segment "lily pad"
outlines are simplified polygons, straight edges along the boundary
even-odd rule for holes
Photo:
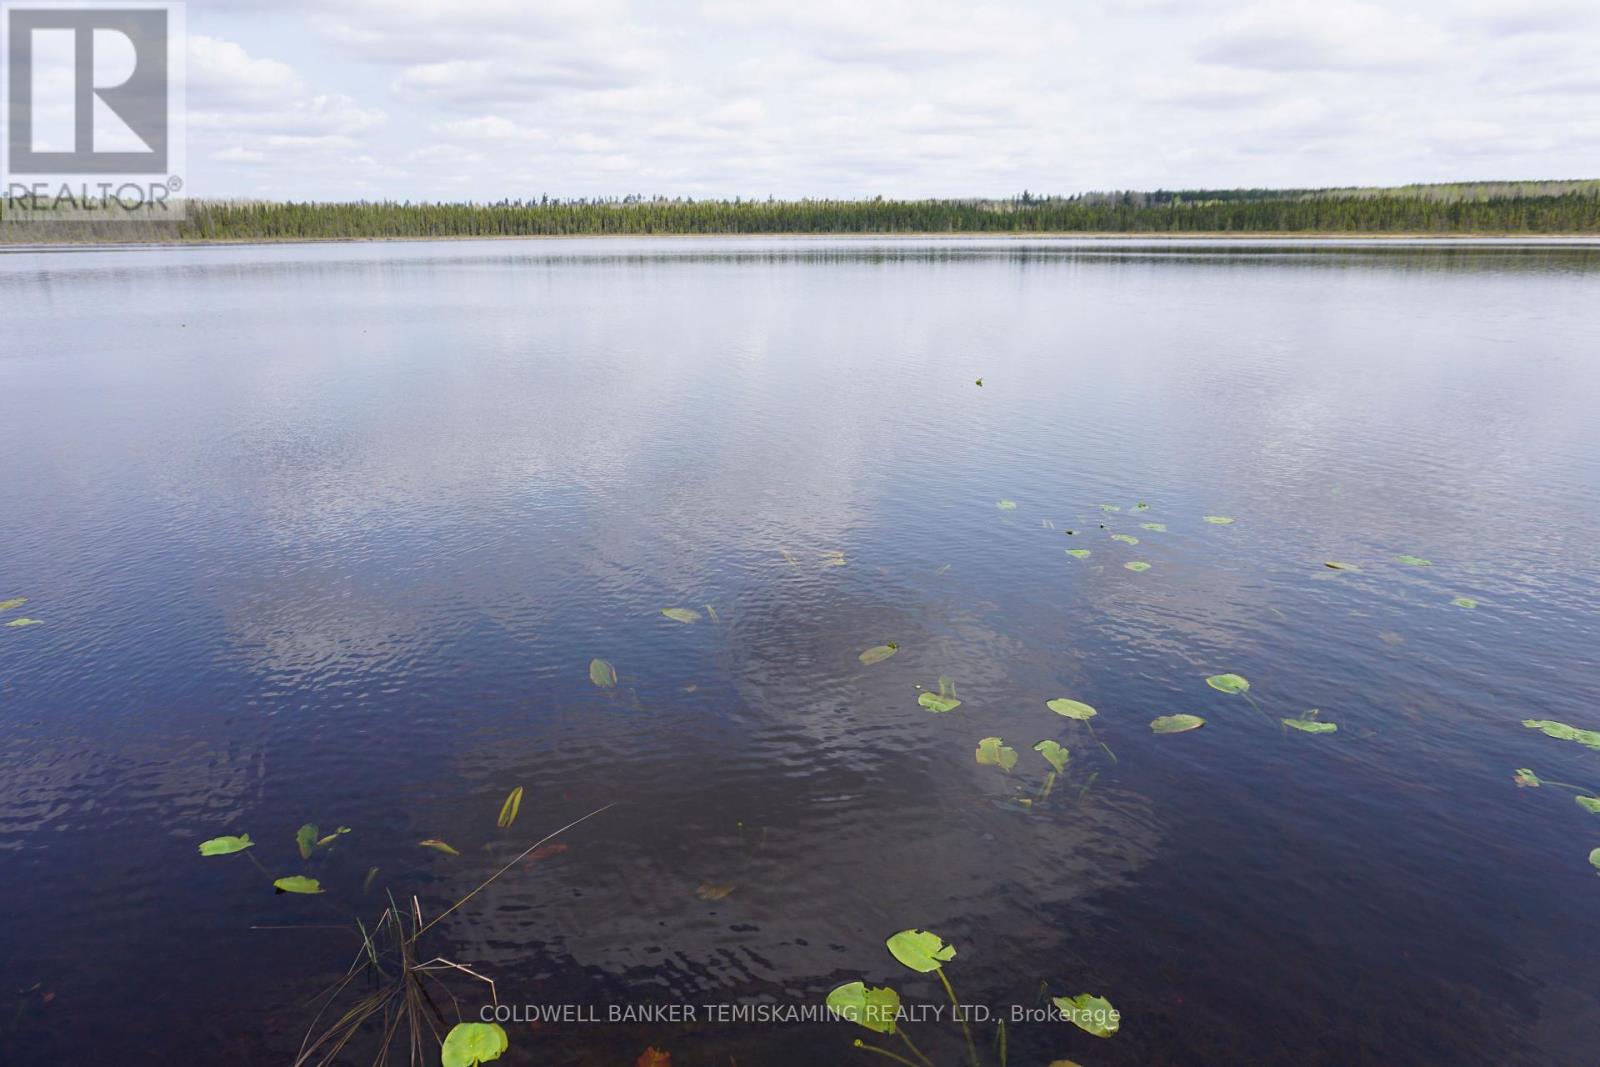
[[[1225,673],[1207,677],[1206,681],[1209,686],[1222,692],[1232,694],[1243,693],[1249,690],[1250,686],[1248,680],[1237,674]]]
[[[956,949],[931,932],[912,929],[893,934],[885,943],[892,955],[905,966],[920,973],[927,973],[941,969],[942,964],[956,957]]]
[[[1521,768],[1514,772],[1513,781],[1518,788],[1530,788],[1542,786],[1542,781],[1531,769]]]
[[[1064,773],[1069,757],[1069,750],[1054,740],[1047,739],[1039,742],[1033,747],[1058,773]]]
[[[1522,722],[1525,727],[1539,730],[1548,736],[1559,739],[1575,741],[1593,749],[1600,749],[1600,732],[1575,728],[1567,724],[1555,721],[1529,719]]]
[[[1311,734],[1329,734],[1337,732],[1337,724],[1318,721],[1319,709],[1311,709],[1298,718],[1285,718],[1281,720],[1285,726],[1303,732]]]
[[[1081,1029],[1097,1037],[1108,1038],[1117,1032],[1120,1027],[1120,1015],[1106,999],[1084,993],[1074,997],[1053,997],[1052,1002],[1065,1018]]]
[[[1164,523],[1151,522],[1141,523],[1141,528],[1153,532],[1167,532],[1167,527]]]
[[[1110,513],[1120,512],[1121,510],[1120,506],[1111,504],[1103,504],[1099,504],[1099,508],[1103,511]]]
[[[1207,515],[1203,517],[1203,521],[1210,524],[1217,525],[1229,525],[1234,523],[1234,518],[1226,516]]]
[[[276,879],[273,884],[276,889],[284,893],[305,894],[318,894],[323,892],[318,880],[304,876],[296,875]]]
[[[596,658],[592,660],[589,666],[589,676],[593,684],[598,687],[607,689],[614,688],[617,683],[617,675],[614,666],[608,661]]]
[[[1087,721],[1097,715],[1096,709],[1084,703],[1066,698],[1057,698],[1047,702],[1047,707],[1056,714],[1069,718],[1081,721]]]
[[[702,617],[700,612],[691,609],[674,607],[661,610],[661,614],[668,618],[681,623],[689,624],[699,621]]]
[[[17,628],[39,625],[43,624],[43,620],[24,617],[20,617],[6,622],[6,627]]]
[[[1333,570],[1357,572],[1361,569],[1355,565],[1338,561],[1326,561],[1324,565],[1328,568]]]
[[[1587,812],[1596,814],[1600,814],[1600,798],[1580,795],[1574,798],[1576,803]]]
[[[1458,596],[1451,601],[1452,605],[1466,609],[1474,609],[1478,606],[1478,602],[1473,598],[1462,596]]]
[[[1120,533],[1111,534],[1111,539],[1117,541],[1131,545],[1136,545],[1140,543],[1138,538],[1132,535]]]
[[[1588,859],[1591,865],[1600,870],[1600,848],[1596,848],[1590,852]]]
[[[924,709],[937,713],[945,713],[953,710],[962,703],[959,699],[929,692],[924,692],[919,695],[918,702]]]
[[[861,980],[836,987],[828,994],[825,1004],[842,1019],[853,1022],[877,1033],[892,1034],[896,1032],[896,1025],[901,1003],[898,992],[886,987],[867,987]]]
[[[1124,568],[1137,573],[1141,573],[1150,569],[1151,564],[1143,561],[1130,561],[1123,564]]]
[[[1151,506],[1147,503],[1142,502],[1135,504],[1131,510],[1137,512],[1147,511]]]
[[[863,665],[872,665],[883,661],[891,657],[897,652],[899,646],[895,643],[891,642],[886,644],[872,647],[860,653],[858,659]]]
[[[1431,561],[1412,555],[1396,555],[1395,561],[1405,565],[1426,567],[1432,565]]]
[[[442,840],[434,839],[426,839],[419,842],[419,846],[433,849],[454,856],[459,856],[460,852]]]
[[[976,750],[976,762],[981,765],[996,766],[1007,772],[1011,771],[1017,763],[1018,755],[1014,749],[1004,745],[1000,737],[985,737],[979,743]]]
[[[515,821],[520,811],[520,807],[524,794],[524,786],[518,785],[510,791],[504,802],[497,818],[497,828],[504,829],[510,828]]]
[[[1011,511],[1016,510],[1017,506],[1015,502],[1010,500],[1001,500],[996,505],[999,510],[1006,511]]]
[[[315,849],[319,834],[318,827],[314,824],[305,824],[297,830],[296,839],[298,849],[302,859],[309,859]]]
[[[27,603],[27,597],[16,597],[4,601],[0,601],[0,612],[9,612]]]
[[[1080,559],[1088,558],[1091,554],[1091,550],[1085,549],[1068,549],[1064,552],[1070,556]]]
[[[444,1040],[441,1050],[442,1067],[470,1067],[498,1059],[508,1049],[509,1041],[506,1033],[500,1025],[494,1023],[468,1022],[454,1025]]]
[[[248,834],[243,834],[236,836],[223,836],[207,840],[199,844],[198,851],[201,856],[216,856],[232,854],[253,847],[254,843]]]
[[[1206,720],[1198,716],[1190,714],[1177,714],[1158,717],[1151,722],[1151,728],[1157,734],[1180,733],[1197,729],[1203,726]]]

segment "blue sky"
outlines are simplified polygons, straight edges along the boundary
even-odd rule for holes
[[[1600,177],[1600,6],[1589,0],[1477,0],[1407,4],[1358,0],[1128,0],[1115,4],[878,0],[451,0],[192,0],[188,5],[188,191],[199,196],[440,199],[645,194],[708,196],[976,196],[1118,188],[1388,184],[1417,180]]]

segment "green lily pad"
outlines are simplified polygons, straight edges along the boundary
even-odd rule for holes
[[[1250,687],[1248,680],[1237,674],[1225,673],[1207,677],[1206,681],[1209,686],[1224,693],[1234,694],[1246,692]]]
[[[931,932],[912,929],[893,934],[885,943],[892,955],[905,966],[920,973],[927,973],[941,969],[941,965],[956,957],[956,949]]]
[[[27,603],[27,597],[17,597],[0,602],[0,612],[9,612]]]
[[[1600,848],[1596,848],[1590,852],[1588,857],[1590,864],[1600,870]]]
[[[925,692],[919,695],[918,702],[924,709],[937,713],[945,713],[953,710],[962,703],[959,699],[929,692]]]
[[[1303,732],[1313,734],[1329,734],[1337,732],[1337,724],[1318,721],[1317,717],[1319,713],[1318,709],[1313,709],[1296,718],[1284,718],[1280,720],[1288,727]]]
[[[596,658],[592,660],[589,666],[589,676],[593,684],[598,687],[607,689],[614,688],[617,683],[617,675],[614,666],[606,660]]]
[[[302,859],[308,859],[315,849],[319,834],[318,827],[314,824],[305,824],[297,831],[296,838],[297,845]]]
[[[1009,773],[1017,763],[1018,755],[1014,749],[1004,745],[1000,737],[987,737],[980,740],[976,750],[976,762],[981,765],[998,767]]]
[[[1091,550],[1085,549],[1068,549],[1064,552],[1070,556],[1080,559],[1088,558],[1091,554]]]
[[[860,653],[858,659],[863,665],[872,665],[883,661],[891,657],[897,652],[899,646],[895,643],[891,642],[886,644],[872,647]]]
[[[1467,609],[1474,609],[1479,605],[1475,599],[1463,596],[1458,596],[1451,601],[1452,605]]]
[[[1426,567],[1432,565],[1431,561],[1412,555],[1396,555],[1395,561],[1405,565]]]
[[[496,1023],[470,1022],[455,1024],[446,1037],[441,1049],[442,1067],[468,1067],[498,1059],[508,1049],[509,1043],[507,1035],[503,1028]]]
[[[1143,561],[1130,561],[1123,564],[1124,568],[1136,573],[1141,573],[1150,569],[1151,564]]]
[[[39,625],[43,624],[43,620],[24,617],[20,617],[9,621],[5,624],[7,627],[18,628]]]
[[[1198,716],[1190,714],[1177,714],[1158,717],[1151,722],[1151,728],[1157,734],[1180,733],[1197,729],[1203,726],[1206,720]]]
[[[1141,528],[1153,532],[1167,532],[1167,527],[1164,523],[1151,522],[1141,523]]]
[[[305,894],[318,894],[323,892],[318,880],[304,876],[296,875],[276,879],[273,884],[276,889],[284,893]]]
[[[1074,997],[1053,997],[1052,1002],[1065,1018],[1081,1029],[1097,1037],[1108,1038],[1117,1032],[1120,1027],[1120,1015],[1106,999],[1085,993]]]
[[[1008,500],[1001,500],[996,505],[999,510],[1008,511],[1016,510],[1017,505],[1014,501]]]
[[[216,856],[232,854],[253,847],[254,843],[248,834],[243,834],[236,836],[222,836],[208,840],[199,844],[198,851],[201,856]]]
[[[1360,569],[1357,565],[1336,561],[1326,561],[1324,565],[1328,568],[1333,570],[1358,572]]]
[[[1086,721],[1097,715],[1097,711],[1093,707],[1081,702],[1066,698],[1057,698],[1047,702],[1047,707],[1056,714],[1069,718],[1081,721]]]
[[[1587,812],[1596,814],[1600,814],[1600,798],[1580,795],[1574,798],[1576,803]]]
[[[689,624],[699,621],[701,617],[701,613],[692,609],[674,607],[661,610],[661,614],[668,618],[681,623]]]
[[[1138,538],[1132,535],[1120,533],[1111,534],[1111,539],[1131,545],[1136,545],[1140,543]]]
[[[1542,780],[1529,768],[1519,768],[1514,772],[1513,781],[1518,788],[1525,788],[1538,787],[1542,785]]]
[[[1203,521],[1210,524],[1217,525],[1229,525],[1234,523],[1234,518],[1226,516],[1207,515],[1203,517]]]
[[[894,1034],[901,1003],[898,992],[886,987],[867,987],[861,980],[836,987],[827,995],[826,1004],[839,1017],[878,1033]]]
[[[1600,732],[1575,728],[1567,724],[1555,721],[1529,719],[1522,722],[1525,727],[1539,730],[1548,736],[1559,739],[1575,741],[1593,749],[1600,749]]]
[[[1059,773],[1064,773],[1069,757],[1069,750],[1051,738],[1038,742],[1033,748]]]

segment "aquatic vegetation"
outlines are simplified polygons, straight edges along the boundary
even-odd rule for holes
[[[1148,510],[1150,507],[1149,503],[1141,502],[1135,504],[1131,510],[1137,512],[1142,512]]]
[[[1360,567],[1352,564],[1336,561],[1326,561],[1324,566],[1330,569],[1341,571],[1345,571],[1360,572]]]
[[[362,894],[365,895],[370,892],[372,886],[376,879],[380,869],[376,866],[371,866],[364,877],[362,884]]]
[[[1111,534],[1111,539],[1117,541],[1131,545],[1136,545],[1140,543],[1139,538],[1132,535],[1120,533]]]
[[[1091,550],[1087,549],[1066,549],[1065,553],[1070,556],[1080,559],[1088,558],[1091,554]]]
[[[941,676],[938,681],[939,693],[923,692],[919,695],[918,702],[922,707],[932,712],[943,713],[953,710],[962,703],[956,696],[954,681],[947,676]]]
[[[1406,565],[1412,566],[1427,567],[1432,566],[1431,561],[1412,555],[1398,555],[1394,557],[1396,562]]]
[[[508,1036],[502,1027],[495,1023],[470,1022],[453,1025],[441,1047],[441,1067],[471,1067],[498,1059],[509,1047]]]
[[[998,502],[996,506],[999,510],[1006,511],[1011,511],[1016,510],[1017,505],[1013,500],[1003,499]]]
[[[1179,714],[1161,716],[1151,721],[1151,729],[1158,734],[1180,733],[1197,729],[1205,725],[1205,719],[1195,715],[1183,713]]]
[[[503,803],[497,818],[497,829],[507,829],[511,827],[519,814],[524,792],[524,786],[518,785],[511,790]]]
[[[617,674],[613,665],[605,660],[596,658],[591,660],[589,667],[589,678],[595,686],[605,689],[615,688],[617,681]]]
[[[979,387],[983,387],[983,379],[980,377],[975,380],[975,385]]]
[[[735,883],[702,883],[696,888],[695,895],[700,899],[706,901],[712,901],[724,899],[736,889]]]
[[[1567,724],[1550,720],[1527,719],[1521,722],[1526,728],[1537,729],[1548,736],[1558,739],[1575,741],[1593,749],[1600,749],[1600,732],[1575,728]]]
[[[1053,997],[1052,1002],[1065,1018],[1076,1026],[1094,1036],[1108,1039],[1120,1029],[1120,1015],[1108,1000],[1086,993],[1073,997]]]
[[[1225,693],[1234,694],[1247,692],[1250,687],[1248,680],[1237,674],[1225,673],[1207,677],[1206,682],[1212,688]]]
[[[1209,524],[1218,525],[1230,525],[1234,523],[1235,519],[1229,516],[1207,515],[1203,517],[1203,521]]]
[[[207,840],[199,844],[198,851],[201,856],[216,856],[232,854],[253,847],[254,843],[250,838],[249,833],[236,836],[223,836]]]
[[[1287,727],[1309,734],[1329,734],[1337,732],[1338,728],[1337,724],[1320,721],[1318,717],[1320,713],[1319,709],[1311,709],[1298,717],[1281,719],[1282,723]]]
[[[1576,803],[1587,812],[1595,814],[1600,814],[1600,797],[1596,797],[1581,795],[1574,798]]]
[[[1136,573],[1141,573],[1150,569],[1151,564],[1143,561],[1130,561],[1123,564],[1123,568]]]
[[[885,644],[866,649],[857,656],[862,665],[872,665],[883,661],[891,657],[899,650],[898,643],[890,642]]]
[[[14,597],[0,602],[0,613],[8,612],[22,606],[27,603],[28,598],[24,597]]]
[[[1473,598],[1462,596],[1458,596],[1451,601],[1452,605],[1466,609],[1474,609],[1478,606],[1478,602]]]
[[[419,846],[432,849],[453,856],[459,856],[460,852],[449,844],[441,840],[435,839],[426,839],[419,842]]]
[[[297,831],[296,838],[297,845],[302,859],[309,859],[315,849],[318,838],[318,827],[314,824],[305,824]]]
[[[1600,870],[1600,848],[1596,848],[1589,853],[1588,859],[1590,864]]]
[[[1140,523],[1142,529],[1154,532],[1167,532],[1167,528],[1166,524],[1155,522]]]
[[[1069,757],[1069,750],[1054,740],[1046,739],[1037,743],[1032,747],[1059,773],[1064,773]]]
[[[1513,781],[1518,788],[1535,788],[1541,786],[1544,782],[1529,768],[1519,768],[1514,772]]]
[[[1121,507],[1117,505],[1101,503],[1103,504],[1098,505],[1101,510],[1110,513],[1116,513],[1121,511]]]
[[[894,1034],[901,1003],[898,993],[889,987],[868,987],[860,980],[837,987],[828,994],[825,1003],[839,1017],[877,1033]]]
[[[956,957],[956,949],[931,932],[914,929],[909,929],[894,934],[886,940],[886,946],[895,959],[908,968],[919,973],[938,971],[943,965]]]
[[[847,562],[844,551],[832,550],[819,553],[824,566],[845,566]]]
[[[1004,745],[1000,737],[987,737],[980,740],[976,750],[976,762],[981,765],[1000,767],[1003,771],[1010,772],[1015,766],[1019,756],[1013,748]]]
[[[280,877],[273,882],[274,888],[283,893],[311,895],[323,893],[319,880],[304,876],[296,875],[294,876]]]
[[[672,1067],[672,1057],[670,1053],[650,1045],[634,1062],[634,1067]]]
[[[701,619],[701,613],[692,609],[674,607],[660,610],[662,615],[679,623],[691,624]]]
[[[39,625],[43,625],[43,620],[25,617],[21,617],[8,621],[5,625],[11,628],[18,628]]]
[[[1067,698],[1057,698],[1046,702],[1046,706],[1053,712],[1059,715],[1079,721],[1086,721],[1094,717],[1097,713],[1094,708],[1084,703]]]

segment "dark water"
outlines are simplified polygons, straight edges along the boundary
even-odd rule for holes
[[[1594,1065],[1600,1058],[1600,822],[1560,787],[1515,788],[1515,767],[1600,793],[1600,753],[1521,727],[1525,717],[1599,728],[1596,604],[1600,519],[1600,251],[1575,247],[660,240],[57,252],[0,255],[0,595],[43,624],[0,631],[0,1063],[285,1064],[357,945],[350,920],[376,916],[384,886],[433,915],[539,836],[603,804],[615,804],[434,928],[427,948],[492,975],[508,1005],[810,1005],[857,976],[937,1005],[939,983],[899,968],[882,944],[897,929],[927,926],[959,948],[947,972],[962,999],[997,1011],[1091,990],[1123,1012],[1121,1033],[1104,1042],[1060,1022],[1012,1026],[1011,1064]],[[848,1023],[707,1023],[511,1025],[510,1063],[625,1064],[654,1044],[683,1064],[871,1064]],[[1073,749],[1067,779],[1029,812],[1011,801],[1040,787],[1048,736]],[[946,1021],[909,1031],[940,1064],[961,1062],[960,1030]],[[305,821],[354,832],[302,863],[293,836]],[[248,855],[200,859],[198,841],[243,831],[259,843]],[[1097,706],[1095,737],[1043,706],[1060,695]],[[266,869],[320,878],[322,897],[274,895]],[[1011,775],[973,759],[989,734],[1021,753]],[[1209,719],[1197,733],[1156,737],[1149,720],[1182,711]],[[916,703],[944,674],[965,703],[937,716]],[[1291,734],[1275,721],[1316,707],[1338,734]],[[1255,705],[1204,685],[1223,670],[1248,676]],[[511,831],[494,827],[502,798],[519,783],[527,797]],[[614,692],[589,683],[592,657],[617,665]],[[659,610],[709,605],[717,614],[684,626]],[[889,640],[900,653],[866,668],[856,653]],[[484,1001],[471,982],[454,984],[466,1011]]]

